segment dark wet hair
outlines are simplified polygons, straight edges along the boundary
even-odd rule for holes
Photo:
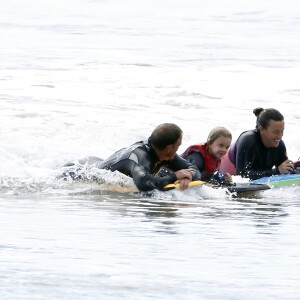
[[[278,110],[271,108],[264,109],[259,107],[260,108],[255,108],[253,111],[254,114],[257,118],[256,125],[256,129],[259,129],[260,126],[265,129],[269,126],[270,119],[271,120],[276,121],[280,121],[284,120],[284,117],[283,116]]]
[[[151,145],[155,147],[160,150],[164,149],[166,146],[170,145],[175,144],[182,135],[182,131],[178,125],[170,123],[164,123],[157,126],[152,133],[149,139]]]

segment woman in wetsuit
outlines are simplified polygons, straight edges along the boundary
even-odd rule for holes
[[[271,108],[265,109],[261,108],[257,108],[252,111],[257,118],[256,129],[243,132],[229,150],[222,160],[220,167],[220,172],[224,173],[227,172],[233,175],[239,175],[252,179],[256,179],[262,177],[285,173],[292,173],[294,169],[292,161],[288,159],[285,145],[282,139],[285,124],[283,115],[278,110]]]
[[[189,146],[181,156],[191,163],[197,167],[201,174],[201,180],[205,181],[216,180],[219,182],[223,182],[224,181],[228,183],[232,181],[231,175],[227,173],[222,176],[217,172],[219,166],[221,162],[221,158],[226,154],[232,140],[232,136],[229,130],[223,127],[216,127],[211,130],[209,134],[206,142],[202,144],[198,144]]]
[[[98,168],[114,171],[118,171],[128,176],[132,177],[135,184],[140,191],[149,191],[155,189],[162,190],[165,185],[176,182],[180,184],[180,188],[184,190],[188,187],[189,182],[200,178],[200,174],[196,167],[192,165],[182,158],[176,153],[182,142],[182,131],[177,125],[170,123],[165,123],[156,127],[147,141],[140,141],[126,148],[121,149],[105,160],[96,164]]]

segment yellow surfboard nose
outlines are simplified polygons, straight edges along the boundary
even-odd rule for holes
[[[191,181],[189,184],[189,187],[199,186],[204,184],[205,183],[204,181],[196,180],[195,181]],[[169,189],[180,188],[180,184],[176,184],[172,183],[174,184],[169,184],[165,186],[164,185],[164,189],[168,189],[167,190]]]

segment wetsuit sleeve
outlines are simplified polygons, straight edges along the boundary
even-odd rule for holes
[[[174,183],[177,179],[175,172],[182,169],[187,169],[191,170],[192,176],[194,180],[200,179],[200,174],[197,168],[189,163],[179,155],[175,154],[174,158],[171,160],[169,165],[167,166],[169,170],[167,173],[166,171],[162,177],[161,173],[159,176],[153,175],[150,172],[146,171],[144,167],[139,164],[131,160],[132,168],[131,172],[134,182],[139,190],[144,191],[149,191],[154,189],[163,190],[164,186],[170,183]],[[134,152],[137,154],[137,151]]]
[[[184,169],[188,169],[191,171],[192,175],[192,180],[199,180],[201,177],[201,175],[197,167],[198,166],[196,166],[189,162],[188,161],[177,154],[175,154],[174,158],[171,160],[170,165],[170,169],[174,171],[176,171]]]
[[[119,160],[119,161],[109,168],[112,171],[118,171],[133,178],[134,183],[140,191],[149,191],[154,189],[163,190],[164,186],[170,183],[174,183],[177,179],[175,172],[182,169],[190,169],[194,179],[198,179],[200,177],[197,168],[188,163],[187,161],[180,157],[176,154],[174,158],[170,161],[161,162],[158,166],[157,172],[161,167],[166,167],[169,171],[162,174],[162,171],[160,174],[152,175],[153,163],[151,162],[152,158],[150,154],[145,149],[141,148],[136,148],[128,157]]]
[[[151,163],[152,158],[150,154],[142,148],[136,148],[125,162],[125,166],[129,172],[135,184],[140,191],[149,191],[154,189],[163,190],[164,186],[170,183],[174,183],[177,179],[175,173],[171,171],[163,174],[157,175],[159,174],[153,175],[149,168],[152,168],[152,161]]]
[[[282,163],[288,159],[286,147],[284,142],[281,140],[279,145],[278,148],[278,152],[276,157],[277,157],[275,165],[277,169],[278,167],[278,166],[282,164]],[[278,172],[279,174],[279,171]]]
[[[163,190],[164,186],[170,183],[174,183],[177,179],[175,173],[171,172],[166,173],[166,175],[162,177],[157,177],[159,176],[152,175],[148,172],[140,165],[132,161],[131,160],[132,167],[131,165],[132,170],[131,172],[133,180],[135,184],[140,191],[149,191],[154,189]]]
[[[281,174],[278,168],[279,164],[280,166],[285,160],[289,159],[288,158],[286,151],[286,148],[284,143],[281,139],[279,146],[275,149],[274,150],[275,154],[272,155],[276,156],[274,158],[274,167],[271,169],[266,169],[266,171],[262,175],[258,174],[260,173],[254,172],[250,175],[252,176],[251,179],[254,179],[259,178],[263,176],[269,176]]]
[[[242,173],[241,171],[241,176],[244,177],[251,178],[249,179],[254,180],[263,177],[268,177],[274,175],[278,175],[279,173],[278,169],[276,168],[269,169],[265,170],[253,170],[249,168],[246,168]]]
[[[192,153],[186,156],[185,159],[186,160],[191,164],[197,167],[200,172],[201,173],[204,169],[204,160],[202,156],[199,152],[192,152]]]

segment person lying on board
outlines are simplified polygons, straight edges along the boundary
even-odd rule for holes
[[[252,179],[257,179],[262,177],[288,173],[293,173],[294,169],[293,162],[288,157],[286,153],[286,148],[282,138],[284,131],[285,124],[283,115],[278,110],[271,108],[264,109],[262,108],[256,108],[252,111],[257,118],[256,129],[243,132],[229,150],[222,160],[220,167],[220,172],[227,172],[233,175],[240,175]]]
[[[180,189],[185,190],[192,180],[200,179],[200,174],[196,167],[191,164],[181,157],[176,153],[182,142],[183,131],[177,125],[170,123],[165,123],[157,126],[152,133],[148,140],[137,142],[127,148],[123,148],[113,154],[105,160],[96,164],[98,168],[114,171],[118,171],[128,176],[132,177],[135,184],[140,191],[149,191],[155,189],[162,190],[165,185],[172,183],[176,183],[180,184]],[[166,173],[162,171],[164,168],[168,170]]]
[[[231,132],[227,129],[223,127],[216,127],[211,130],[205,143],[201,144],[192,145],[187,148],[181,156],[189,162],[197,167],[201,174],[201,180],[206,181],[211,181],[211,180],[219,182],[232,183],[232,178],[230,174],[226,172],[222,177],[218,171],[218,168],[221,162],[221,158],[226,154],[230,146],[232,140],[232,136]]]

